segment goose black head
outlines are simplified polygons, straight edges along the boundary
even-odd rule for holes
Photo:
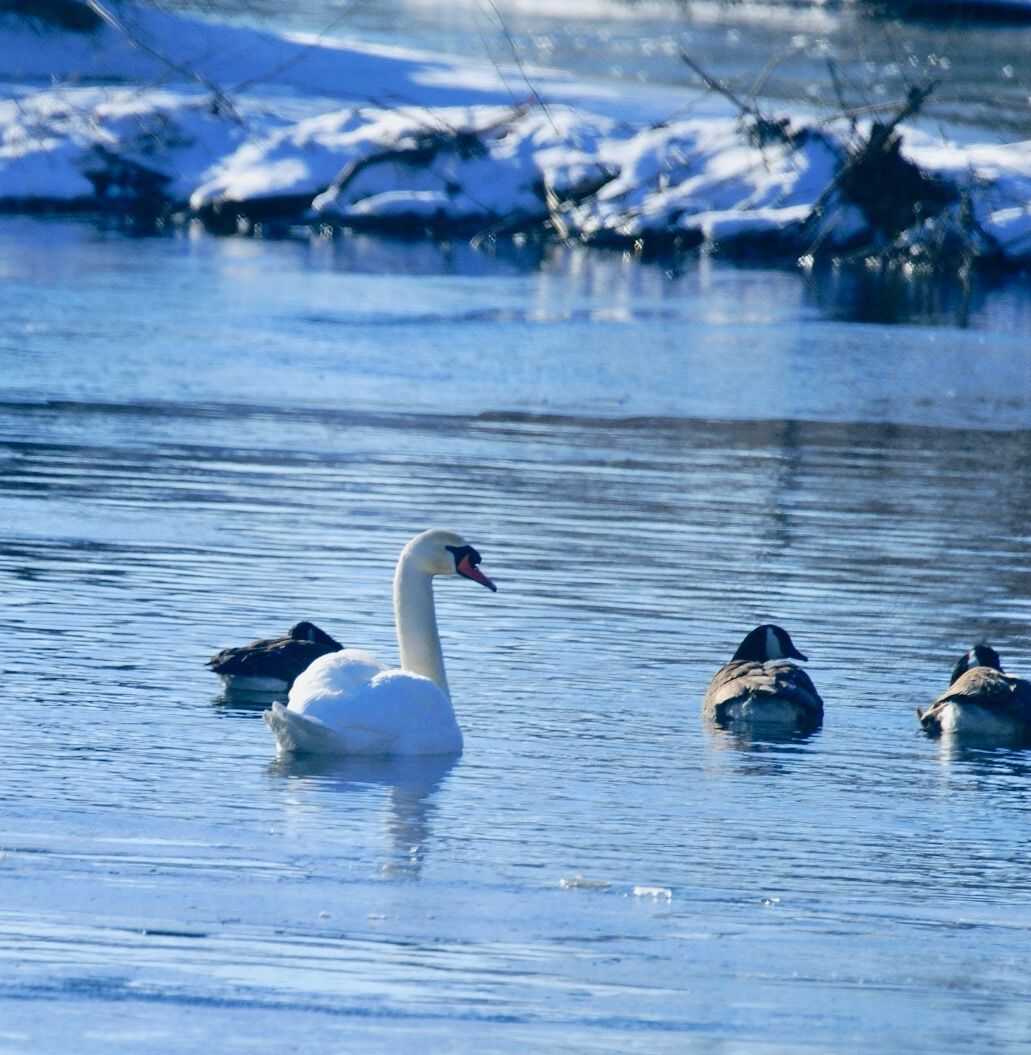
[[[795,659],[806,661],[807,657],[795,648],[787,632],[780,627],[772,624],[762,624],[745,636],[733,657],[733,661],[751,661],[764,662],[776,659]]]
[[[963,654],[957,662],[951,676],[950,685],[964,674],[975,667],[982,666],[1002,671],[1001,662],[999,655],[996,650],[984,643],[980,643]]]
[[[326,633],[309,621],[305,620],[297,623],[290,630],[288,636],[294,640],[316,643],[323,645],[336,645],[335,641]]]
[[[317,627],[309,621],[301,621],[292,626],[289,632],[289,637],[295,640],[304,641],[315,641],[315,634],[319,632]]]

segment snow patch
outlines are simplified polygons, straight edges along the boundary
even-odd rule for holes
[[[678,120],[630,121],[643,107],[558,74],[535,71],[535,87],[547,101],[514,99],[505,84],[526,83],[512,72],[389,48],[276,34],[185,19],[128,3],[118,6],[118,21],[93,33],[33,32],[12,19],[0,24],[0,76],[6,88],[0,107],[0,202],[10,207],[59,203],[228,219],[281,217],[289,222],[494,231],[536,226],[586,241],[755,247],[787,255],[896,239],[842,195],[836,180],[855,149],[846,129],[822,130],[784,122],[785,135],[761,142],[732,114],[705,109]],[[899,243],[907,253],[922,241],[939,245],[975,235],[979,251],[1018,260],[1031,259],[1031,143],[957,145],[909,128],[902,130],[903,157],[947,185],[955,200],[929,219],[924,213]]]

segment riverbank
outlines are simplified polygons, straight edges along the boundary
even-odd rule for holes
[[[669,88],[620,91],[541,70],[484,65],[387,48],[202,22],[127,4],[90,29],[7,18],[0,28],[0,69],[5,99],[0,104],[0,209],[100,211],[156,227],[197,222],[223,233],[384,231],[419,236],[584,242],[641,251],[702,252],[791,264],[859,258],[909,271],[962,273],[974,268],[1020,268],[1031,262],[1031,154],[1027,143],[954,142],[912,124],[933,83],[914,84],[909,95],[871,118],[827,120],[736,105],[717,94],[687,97]]]

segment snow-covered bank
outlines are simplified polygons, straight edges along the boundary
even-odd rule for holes
[[[786,257],[875,251],[909,263],[982,260],[1020,264],[1031,259],[1031,143],[961,146],[902,125],[872,158],[863,154],[872,130],[851,131],[845,122],[817,127],[800,116],[770,129],[695,94],[643,89],[632,97],[542,71],[505,70],[396,50],[288,37],[178,18],[141,7],[119,5],[116,16],[91,32],[65,30],[8,16],[0,22],[0,203],[4,208],[108,208],[167,222],[197,218],[222,230],[251,230],[259,223],[497,236],[527,231],[606,244],[694,247]]]

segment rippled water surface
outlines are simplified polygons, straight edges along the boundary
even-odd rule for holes
[[[988,638],[1013,670],[1031,672],[1029,540],[1031,401],[1027,304],[1013,288],[978,292],[964,311],[966,330],[933,304],[904,326],[854,322],[861,294],[779,273],[692,266],[677,274],[599,254],[558,256],[539,267],[424,246],[122,238],[79,223],[0,223],[0,581],[5,752],[0,774],[0,1051],[83,1052],[192,1051],[215,1036],[225,1051],[1025,1051],[1031,1040],[1029,998],[1031,753],[943,746],[919,735],[914,709],[941,691],[957,653]],[[497,595],[456,580],[437,584],[438,615],[466,751],[459,761],[278,762],[258,711],[224,706],[202,661],[213,651],[311,618],[344,641],[395,657],[389,589],[394,558],[408,536],[432,523],[460,529],[482,552]],[[828,705],[824,728],[805,740],[751,743],[702,726],[699,701],[708,679],[751,626],[771,618],[790,628]]]

